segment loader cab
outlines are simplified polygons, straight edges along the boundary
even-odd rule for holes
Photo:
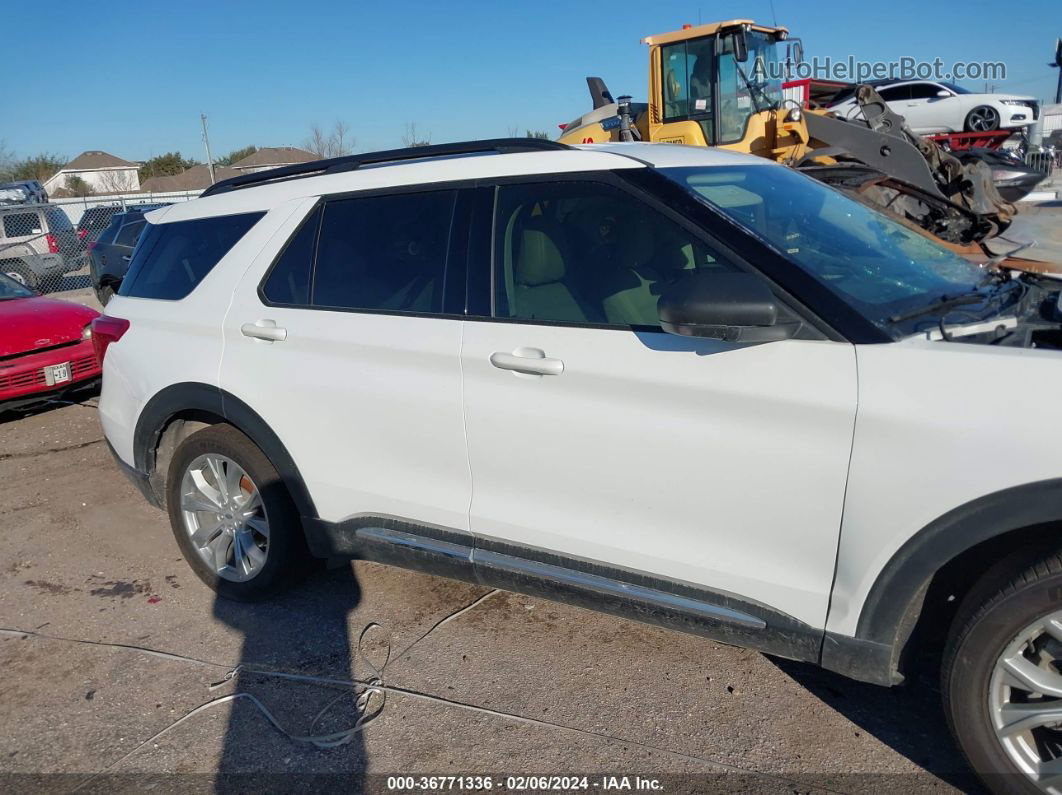
[[[786,58],[792,56],[778,45],[787,38],[787,29],[760,26],[748,20],[733,21],[684,28],[679,31],[646,37],[642,42],[650,45],[650,69],[648,139],[653,141],[715,146],[731,146],[748,152],[754,148],[748,140],[766,137],[759,128],[773,120],[772,111],[781,106],[783,77],[787,67]],[[750,120],[762,116],[758,123],[750,125]]]

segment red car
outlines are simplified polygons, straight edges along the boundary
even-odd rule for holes
[[[50,398],[75,388],[87,387],[98,381],[101,372],[93,346],[89,324],[100,314],[88,307],[65,301],[42,297],[0,273],[0,411]]]

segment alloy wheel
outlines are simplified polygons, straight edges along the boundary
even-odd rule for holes
[[[992,131],[998,128],[1000,119],[997,111],[993,108],[988,106],[976,108],[969,114],[969,125],[972,131]]]
[[[233,460],[222,455],[212,453],[199,456],[190,463],[182,478],[180,504],[184,527],[194,547],[202,559],[220,578],[240,582],[250,580],[260,572],[266,561],[269,547],[269,521],[257,486],[243,468]]]
[[[1023,630],[1004,650],[997,660],[991,677],[989,689],[989,711],[996,736],[1008,757],[1021,770],[1044,792],[1062,795],[1062,610],[1046,616]]]

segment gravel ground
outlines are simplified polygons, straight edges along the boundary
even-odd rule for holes
[[[942,721],[938,693],[929,682],[891,690],[855,683],[808,666],[549,602],[360,561],[324,572],[272,604],[248,605],[216,600],[183,563],[164,515],[147,505],[111,462],[92,405],[67,405],[0,420],[0,688],[0,770],[13,787],[50,790],[193,789],[388,789],[386,776],[429,774],[589,774],[591,790],[603,774],[660,779],[665,791],[848,792],[885,789],[938,792],[973,786]],[[370,717],[348,743],[327,750],[293,738],[348,731],[362,714]]]

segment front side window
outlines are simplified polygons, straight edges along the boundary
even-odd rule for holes
[[[127,224],[122,227],[115,241],[116,245],[128,247],[134,247],[146,223],[146,220],[138,220]]]
[[[983,270],[921,234],[811,178],[788,168],[766,165],[674,168],[661,170],[766,243],[889,334],[898,337],[916,330],[895,318],[924,307],[943,297],[969,293],[985,283]]]
[[[901,101],[911,98],[911,88],[908,84],[907,85],[892,87],[881,89],[878,93],[886,102]]]
[[[924,99],[937,98],[942,89],[941,87],[933,84],[925,83],[918,83],[910,85],[910,99]]]
[[[532,321],[658,327],[657,303],[661,292],[668,284],[695,268],[734,268],[698,237],[662,214],[615,187],[592,182],[557,182],[501,186],[498,190],[495,227],[495,316]]]
[[[178,300],[187,296],[265,213],[258,212],[158,224],[146,224],[141,244],[135,249],[128,273],[118,293],[123,296],[169,300]]]
[[[713,64],[715,38],[704,38],[680,42],[662,47],[661,52],[663,70],[664,112],[665,121],[683,119],[696,116],[710,116],[713,109]]]
[[[313,277],[311,304],[318,307],[404,312],[442,312],[447,255],[456,192],[452,190],[336,200],[327,202],[324,207]]]

